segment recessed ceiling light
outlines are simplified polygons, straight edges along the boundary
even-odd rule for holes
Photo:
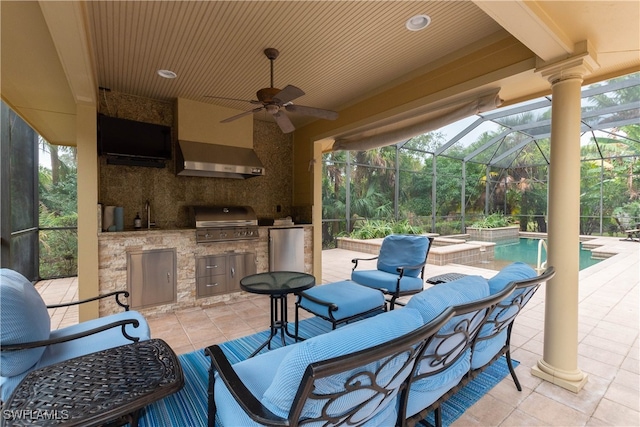
[[[169,70],[163,69],[159,69],[158,71],[157,69],[157,74],[163,78],[172,79],[177,77],[177,74],[174,72]]]
[[[407,20],[405,25],[408,30],[413,31],[418,31],[423,29],[427,27],[431,22],[431,18],[427,15],[422,14],[420,15],[416,15],[412,17]]]

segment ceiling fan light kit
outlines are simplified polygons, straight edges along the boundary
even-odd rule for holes
[[[234,98],[228,98],[212,96],[207,97],[212,98],[248,102],[254,104],[262,105],[262,106],[222,120],[221,123],[227,123],[245,116],[262,111],[265,111],[272,115],[276,122],[284,133],[289,133],[294,131],[295,127],[284,111],[330,120],[335,120],[338,116],[337,112],[318,108],[298,105],[294,105],[292,101],[306,94],[302,89],[292,85],[288,85],[281,89],[275,88],[273,79],[274,69],[274,61],[279,55],[279,51],[274,48],[268,48],[263,51],[265,55],[270,61],[270,87],[258,90],[256,94],[258,100],[242,100]]]

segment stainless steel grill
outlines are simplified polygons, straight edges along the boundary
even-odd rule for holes
[[[198,206],[193,208],[196,230],[196,242],[199,243],[236,240],[241,240],[258,239],[259,235],[257,218],[255,212],[251,207],[245,206]]]

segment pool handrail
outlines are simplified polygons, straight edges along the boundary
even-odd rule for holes
[[[547,264],[547,260],[543,261],[541,260],[542,256],[542,246],[544,246],[545,252],[547,255],[548,253],[548,248],[545,239],[539,239],[538,245],[537,256],[537,264],[536,271],[539,273],[545,269]]]

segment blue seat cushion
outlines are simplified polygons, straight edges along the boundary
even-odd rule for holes
[[[517,280],[522,280],[532,278],[537,276],[536,271],[528,265],[522,262],[515,262],[505,267],[488,281],[491,294],[501,291],[510,283]],[[474,349],[472,356],[471,369],[477,369],[483,366],[491,360],[506,343],[507,335],[506,324],[505,329],[492,338],[478,341]],[[484,325],[479,334],[479,338],[485,337],[494,333],[493,325],[493,321],[511,318],[517,316],[518,306],[513,306],[508,309],[504,308],[508,306],[526,290],[517,288],[513,293],[505,298],[500,304],[502,306],[492,312],[489,317],[490,322]]]
[[[50,334],[50,318],[45,303],[31,282],[18,272],[8,269],[0,269],[0,341],[3,345],[23,343],[48,339]],[[4,351],[0,353],[0,375],[4,377],[11,377],[25,372],[35,365],[45,351],[45,347],[14,351]]]
[[[480,276],[468,275],[453,281],[433,286],[412,297],[404,309],[413,308],[419,311],[423,318],[423,322],[427,323],[449,307],[469,303],[489,296],[489,288],[487,280]],[[458,359],[445,370],[422,379],[412,384],[409,396],[407,411],[408,417],[429,406],[459,382],[465,374],[469,371],[471,363],[471,351],[468,349],[463,352]],[[460,320],[459,316],[456,316],[441,328],[441,334],[451,333]],[[421,363],[416,371],[420,373],[427,373],[432,370],[427,364]],[[458,341],[454,340],[448,345],[456,345]],[[428,347],[426,352],[435,351]]]
[[[96,334],[57,344],[48,346],[43,354],[41,359],[36,366],[36,368],[49,365],[75,357],[102,350],[132,343],[132,341],[126,338],[122,333],[122,327],[118,326]],[[50,338],[54,339],[93,329],[116,321],[131,319],[139,320],[140,326],[134,329],[133,325],[128,325],[124,328],[130,336],[137,337],[141,340],[147,340],[151,338],[150,328],[145,318],[139,312],[131,310],[83,322],[64,328],[52,331]]]
[[[259,400],[273,381],[279,366],[285,356],[295,348],[297,344],[286,346],[266,352],[237,363],[233,365],[233,369],[252,394]],[[214,386],[214,393],[216,408],[217,425],[226,426],[242,426],[247,427],[260,425],[251,419],[240,406],[234,398],[216,371]],[[295,389],[290,391],[294,395]]]
[[[13,376],[0,378],[2,400],[6,400],[24,377],[31,371],[76,357],[133,342],[123,336],[121,325],[99,333],[61,343],[43,347],[42,355],[36,363],[24,372]],[[133,328],[132,324],[125,327],[128,334],[141,340],[150,340],[150,330],[147,322],[141,314],[135,311],[128,311],[87,321],[51,332],[49,339],[55,339],[86,331],[110,323],[126,319],[137,319],[140,323],[139,328]]]
[[[460,382],[464,376],[469,371],[470,365],[470,350],[466,350],[463,356],[461,357],[444,371],[438,374],[418,380],[412,384],[407,403],[407,416],[411,416],[429,406],[437,400]]]
[[[329,359],[348,354],[384,343],[414,330],[423,324],[420,313],[415,310],[405,308],[384,313],[343,327],[325,334],[317,336],[295,345],[292,351],[285,356],[280,364],[272,382],[262,397],[262,403],[273,412],[285,418],[291,407],[305,370],[310,363]],[[321,384],[316,384],[318,393],[329,393],[343,389],[345,381],[352,373],[349,372],[324,379]],[[387,407],[373,408],[371,412],[361,411],[360,415],[373,423],[373,417],[386,419],[390,416],[387,411],[396,410],[395,403]],[[383,385],[397,380],[394,363],[387,363],[384,369],[376,378]],[[301,417],[317,417],[321,413],[324,402],[316,401],[306,404]],[[350,395],[344,403],[349,407],[364,401],[371,397],[369,393],[362,391]],[[379,369],[382,365],[380,361],[373,363],[375,369]],[[338,414],[341,408],[332,407]]]
[[[352,280],[362,285],[381,290],[383,290],[388,293],[392,293],[396,291],[398,279],[398,273],[394,274],[379,270],[353,270],[351,276]],[[400,292],[417,291],[423,289],[424,285],[423,279],[419,277],[411,277],[404,276],[400,281]]]
[[[268,352],[262,353],[252,358],[234,364],[233,369],[252,394],[259,400],[273,380],[283,359],[300,344],[296,344],[279,348]],[[214,393],[216,408],[216,425],[227,426],[257,427],[262,425],[254,421],[247,415],[234,398],[225,384],[216,372],[215,376]],[[391,426],[395,424],[397,416],[397,410],[394,404],[390,406],[375,417],[371,426]],[[290,391],[292,395],[298,390],[294,389]],[[282,417],[287,417],[288,413]]]
[[[397,267],[402,266],[414,266],[425,262],[430,242],[428,238],[424,236],[414,235],[404,235],[394,234],[385,237],[382,243],[377,262],[377,269],[386,272],[397,275]],[[404,276],[413,277],[417,277],[420,273],[421,269],[412,269],[404,271]]]
[[[301,295],[300,302],[300,306],[313,313],[328,317],[332,315],[334,319],[339,320],[345,319],[377,308],[382,308],[385,302],[383,293],[378,290],[363,286],[351,281],[343,281],[317,286],[304,292],[305,294],[327,302],[336,304],[338,309],[330,314],[329,307],[313,302]]]
[[[535,270],[527,264],[522,262],[515,262],[505,267],[495,275],[488,281],[491,294],[494,294],[502,290],[511,282],[517,280],[521,280],[536,277],[537,274]]]
[[[491,361],[496,354],[502,349],[506,342],[508,330],[505,328],[497,335],[489,339],[477,341],[472,354],[471,369],[477,369],[482,367]]]

